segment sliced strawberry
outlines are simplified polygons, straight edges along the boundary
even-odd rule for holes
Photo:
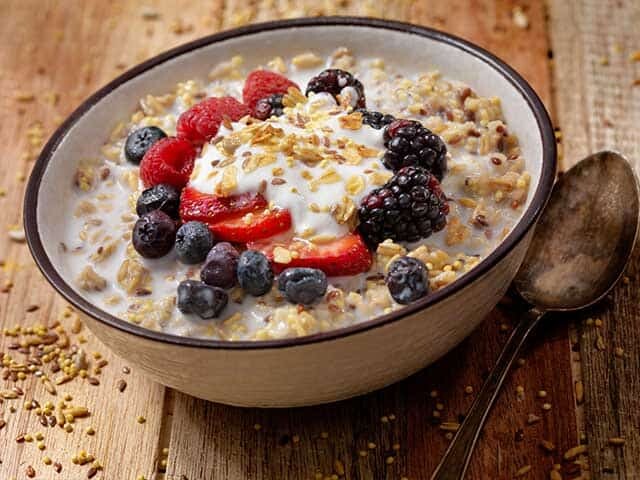
[[[247,245],[248,248],[262,251],[273,263],[274,269],[278,272],[289,267],[305,267],[321,269],[328,276],[354,275],[368,271],[372,263],[372,256],[359,234],[350,234],[326,244],[315,244],[301,241],[283,242],[252,242]],[[298,256],[285,264],[281,264],[274,261],[273,250],[279,246],[293,252],[297,252]]]
[[[190,143],[184,140],[174,137],[167,137],[160,140],[153,144],[145,154],[140,164],[140,176],[144,184],[147,188],[159,184],[168,184],[179,189],[186,185],[194,165],[196,155],[196,151]]]
[[[217,222],[248,213],[253,211],[262,209],[267,206],[267,202],[261,194],[249,192],[238,195],[223,197],[210,194],[204,194],[190,187],[185,187],[182,192],[180,203],[180,217],[184,222],[193,220],[200,221],[212,224]]]
[[[290,229],[292,221],[289,211],[280,209],[263,209],[263,210],[251,213],[250,218],[245,214],[214,223],[209,224],[210,229],[218,240],[239,243],[245,243],[257,240],[265,239],[286,231]]]
[[[247,76],[243,89],[243,101],[254,114],[254,108],[259,100],[273,94],[285,94],[290,87],[299,88],[298,85],[287,78],[277,73],[266,70],[255,70]]]
[[[177,136],[189,141],[197,146],[207,142],[217,134],[220,125],[225,117],[229,118],[232,121],[236,121],[250,113],[249,109],[243,104],[231,97],[215,97],[208,98],[197,104],[181,114],[177,123]]]

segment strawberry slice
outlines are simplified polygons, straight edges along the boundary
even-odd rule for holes
[[[268,238],[291,229],[292,220],[289,211],[280,209],[270,209],[266,208],[260,211],[251,212],[251,215],[244,214],[214,223],[209,224],[210,229],[218,240],[239,243],[244,243]]]
[[[248,248],[262,251],[273,263],[274,269],[278,272],[290,267],[305,267],[321,269],[327,276],[338,276],[353,275],[368,271],[372,263],[372,255],[359,234],[350,234],[325,244],[317,244],[295,240],[288,242],[252,242],[247,245]],[[274,249],[278,246],[298,253],[297,257],[292,259],[289,263],[281,264],[274,261]]]
[[[190,187],[185,187],[182,192],[180,203],[180,217],[185,222],[193,220],[205,222],[210,224],[248,213],[257,210],[267,207],[267,202],[261,194],[248,192],[243,194],[225,197],[202,193]]]

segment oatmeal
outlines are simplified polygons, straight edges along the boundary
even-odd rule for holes
[[[96,158],[80,161],[74,180],[74,203],[63,244],[78,290],[106,311],[144,327],[180,335],[228,340],[263,340],[307,335],[351,325],[403,307],[440,289],[473,268],[499,244],[520,218],[531,181],[514,132],[506,125],[498,98],[478,96],[471,87],[434,71],[406,76],[381,59],[359,58],[343,47],[326,59],[307,51],[288,59],[269,59],[261,70],[246,69],[240,56],[213,67],[208,80],[186,80],[164,95],[146,95],[132,115],[114,128]]]

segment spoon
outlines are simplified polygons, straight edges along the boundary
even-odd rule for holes
[[[554,187],[548,204],[535,230],[532,241],[524,261],[514,281],[514,286],[530,307],[516,326],[461,426],[430,480],[462,480],[481,430],[506,376],[527,338],[547,312],[562,312],[578,310],[592,305],[604,297],[620,278],[630,257],[637,236],[639,217],[639,187],[633,171],[627,160],[619,154],[603,151],[585,158],[559,178]]]

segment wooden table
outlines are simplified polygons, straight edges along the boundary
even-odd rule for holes
[[[632,61],[631,54],[640,48],[640,3],[634,0],[530,1],[487,0],[417,1],[213,0],[204,4],[190,0],[129,1],[36,0],[6,0],[0,3],[0,104],[3,117],[0,127],[0,225],[19,224],[24,180],[42,143],[64,116],[96,88],[139,61],[198,36],[255,21],[305,15],[334,14],[370,15],[410,21],[458,34],[493,51],[515,67],[533,84],[561,128],[562,164],[565,169],[590,152],[607,147],[618,149],[635,161],[640,155],[640,85],[640,63]],[[84,449],[105,467],[94,478],[115,479],[259,479],[346,478],[357,479],[427,479],[449,441],[438,421],[457,422],[466,411],[518,316],[506,300],[467,341],[438,363],[403,382],[367,396],[323,407],[275,411],[237,409],[200,401],[153,383],[136,372],[123,373],[124,362],[106,350],[85,329],[69,336],[89,353],[99,351],[108,364],[101,369],[97,387],[79,378],[59,386],[54,397],[33,374],[22,380],[0,379],[0,391],[18,385],[25,393],[0,404],[0,479],[24,479],[34,471],[37,479],[86,479],[92,466],[72,464],[71,458]],[[640,259],[637,254],[624,282],[598,308],[567,321],[551,321],[530,346],[517,370],[511,375],[482,436],[469,473],[471,479],[552,478],[640,479],[640,289]],[[77,330],[72,314],[64,316],[64,304],[39,274],[18,234],[0,235],[0,327],[61,321],[68,331]],[[72,433],[40,425],[35,409],[25,410],[24,402],[59,402],[68,394],[74,398],[66,402],[89,407],[90,417],[76,420]],[[563,460],[566,450],[584,443],[587,451],[573,460]],[[0,351],[22,358],[11,349],[14,338],[0,336]],[[44,450],[38,449],[38,440],[17,442],[26,434],[37,438],[42,432]],[[61,465],[62,471],[44,463],[44,456]],[[545,440],[556,447],[549,453],[539,445]],[[561,477],[549,475],[555,464],[560,464]],[[158,475],[166,459],[166,475]],[[94,368],[99,361],[88,355]]]

